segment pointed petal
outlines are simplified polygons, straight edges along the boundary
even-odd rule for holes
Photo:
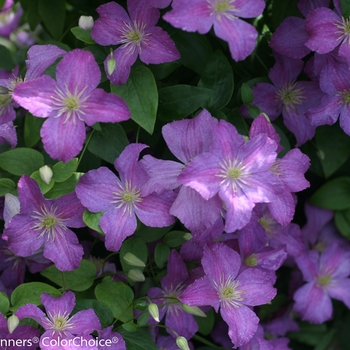
[[[87,125],[91,126],[97,122],[105,122],[103,123],[112,122],[119,122],[124,121],[130,119],[130,112],[127,105],[120,97],[116,95],[111,93],[107,93],[101,89],[95,89],[92,93],[89,98],[84,104],[84,113],[83,119]]]
[[[55,201],[54,206],[57,207],[57,215],[62,219],[64,219],[64,224],[69,227],[79,228],[86,226],[82,219],[83,211],[84,213],[85,209],[81,204],[80,201],[74,192],[63,196],[59,198]]]
[[[182,259],[181,255],[175,250],[172,250],[169,256],[168,261],[168,267],[167,274],[161,281],[162,288],[170,288],[171,286],[175,287],[179,285],[183,282],[187,280],[189,277],[186,265]]]
[[[83,310],[78,312],[71,317],[70,323],[75,326],[73,326],[71,330],[72,334],[89,334],[93,332],[93,331],[100,330],[101,326],[100,322],[93,309],[89,309],[87,310]]]
[[[328,293],[330,297],[341,301],[344,302],[347,307],[350,308],[350,296],[349,292],[350,288],[350,278],[345,278],[347,279],[342,279],[337,281],[333,281],[336,283],[331,283],[331,284],[327,289]]]
[[[29,318],[33,319],[38,323],[43,326],[44,324],[43,322],[45,318],[45,314],[44,313],[40,308],[33,304],[27,304],[25,305],[20,307],[15,313],[16,316],[21,320],[25,318]]]
[[[255,333],[258,327],[259,319],[256,315],[251,309],[243,305],[237,308],[226,308],[222,307],[220,312],[224,320],[229,326],[229,332],[228,334],[231,340],[235,347],[241,346],[247,343],[251,340]]]
[[[136,217],[134,213],[123,212],[123,208],[119,209],[114,208],[109,210],[101,217],[100,221],[100,225],[102,229],[106,236],[105,239],[105,245],[108,250],[113,251],[119,251],[124,240],[135,232],[137,225]],[[115,224],[118,223],[118,225]]]
[[[53,297],[46,293],[43,293],[41,297],[42,304],[43,304],[47,312],[51,314],[52,315],[58,315],[58,314],[62,315],[65,313],[70,314],[75,306],[76,302],[75,294],[70,291],[65,292],[61,297]]]
[[[58,270],[63,271],[71,271],[79,267],[84,252],[82,247],[79,243],[77,236],[71,230],[67,228],[64,230],[58,226],[55,230],[55,237],[46,240],[44,250],[44,257],[54,262]]]
[[[84,206],[93,212],[100,212],[105,211],[112,207],[112,202],[114,197],[113,193],[120,189],[121,184],[118,178],[112,171],[105,167],[101,167],[97,169],[89,171],[81,177],[78,184],[76,188],[76,193],[79,199]]]

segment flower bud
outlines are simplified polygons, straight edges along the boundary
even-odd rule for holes
[[[199,307],[195,306],[191,306],[186,304],[182,304],[182,307],[185,312],[196,316],[203,317],[207,317],[207,316]]]
[[[19,318],[15,315],[13,315],[9,317],[8,320],[7,319],[9,333],[13,333],[13,332],[17,327],[19,323]]]
[[[18,197],[15,196],[9,193],[8,192],[5,196],[4,207],[3,216],[5,223],[5,228],[7,228],[9,222],[12,218],[14,216],[20,213],[20,203]]]
[[[144,267],[146,266],[145,263],[133,254],[131,252],[127,252],[123,257],[123,258],[129,265],[134,266],[140,267]]]
[[[80,16],[78,24],[81,29],[88,30],[92,29],[93,25],[94,25],[94,21],[92,16]]]
[[[143,273],[140,270],[136,269],[131,269],[130,271],[129,269],[128,275],[129,279],[130,279],[135,282],[141,282],[145,281],[145,277]]]
[[[50,184],[51,178],[52,180],[53,173],[52,169],[49,166],[45,165],[39,169],[39,173],[40,177],[46,184]]]
[[[187,241],[191,240],[193,237],[191,233],[188,232],[184,234],[183,238]]]
[[[189,348],[187,340],[182,336],[178,336],[176,339],[176,343],[178,347],[182,350],[190,350],[190,348]]]
[[[116,61],[112,56],[107,62],[107,70],[109,75],[113,75],[111,74],[115,71],[116,67]]]
[[[153,317],[156,322],[160,322],[159,317],[159,311],[158,306],[154,303],[150,303],[148,306],[148,310],[149,314]]]

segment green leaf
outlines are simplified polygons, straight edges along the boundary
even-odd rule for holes
[[[88,148],[89,151],[96,156],[112,164],[113,164],[115,160],[129,143],[123,128],[117,123],[100,123],[101,131],[94,130],[89,143]]]
[[[126,331],[131,332],[136,332],[137,330],[137,325],[132,321],[129,322],[125,323],[122,326]]]
[[[95,295],[97,299],[106,303],[109,307],[113,314],[116,319],[121,321],[125,323],[130,321],[133,317],[133,310],[132,303],[134,296],[134,294],[131,288],[122,282],[113,282],[104,280],[104,281],[96,286],[95,291]]]
[[[39,305],[41,304],[40,296],[44,293],[47,293],[51,295],[56,297],[61,296],[61,293],[55,288],[47,284],[39,282],[33,282],[29,283],[24,283],[18,286],[13,292],[11,296],[11,306],[10,310],[14,312],[20,307],[28,303]]]
[[[44,165],[44,159],[41,153],[33,149],[25,148],[15,148],[17,149],[10,150],[0,154],[0,167],[5,170],[11,174],[15,175],[20,176],[24,174],[30,175]]]
[[[65,19],[65,0],[57,0],[53,1],[41,0],[37,0],[39,4],[38,9],[39,13],[44,24],[47,29],[54,39],[59,40],[63,32]]]
[[[342,16],[346,19],[348,19],[350,16],[350,4],[348,0],[340,0],[341,7],[342,11]]]
[[[249,105],[248,110],[249,115],[253,118],[256,118],[260,113],[261,115],[261,111],[257,106],[253,105]]]
[[[70,29],[74,36],[79,40],[85,43],[90,44],[96,44],[96,42],[92,39],[91,34],[91,30],[87,30],[83,29],[78,26]]]
[[[207,313],[206,311],[207,318],[195,316],[196,321],[199,327],[199,332],[203,334],[204,335],[209,335],[211,332],[214,326],[215,322],[215,314],[213,309],[210,309]]]
[[[205,67],[201,75],[201,79],[198,84],[198,87],[207,88],[213,90],[213,96],[206,103],[205,107],[209,109],[220,109],[227,105],[231,98],[233,93],[234,87],[234,81],[232,68],[228,60],[224,54],[218,49],[212,56],[205,66]]]
[[[299,341],[299,342],[313,346],[317,345],[320,341],[320,338],[325,334],[327,330],[327,326],[324,324],[312,324],[305,322],[299,322],[300,330],[297,332],[288,333],[288,337],[295,340]]]
[[[241,95],[242,101],[244,104],[250,104],[254,99],[254,95],[251,88],[248,84],[244,83],[243,83],[240,90],[241,91]]]
[[[82,173],[74,173],[70,178],[63,182],[57,183],[55,182],[54,186],[46,194],[46,198],[59,198],[65,194],[67,194],[75,191],[76,185],[78,184],[80,177],[84,174]]]
[[[158,115],[161,120],[167,121],[178,120],[188,116],[204,105],[213,95],[213,91],[210,89],[202,88],[189,85],[176,85],[174,86],[166,87],[159,90],[159,108]]]
[[[93,213],[87,210],[85,210],[83,214],[83,220],[86,225],[90,228],[100,233],[100,234],[104,234],[99,224],[101,218],[103,214],[103,212],[95,213]]]
[[[24,139],[26,147],[31,148],[39,142],[41,138],[40,134],[40,130],[44,121],[44,119],[35,117],[27,111],[25,118],[24,131]]]
[[[0,312],[5,315],[8,311],[10,306],[10,302],[8,297],[4,292],[0,292]]]
[[[151,242],[156,241],[164,236],[170,230],[172,226],[167,226],[169,227],[159,228],[152,228],[146,227],[142,229],[136,231],[134,235],[137,237],[140,237],[143,241],[147,243]]]
[[[101,301],[94,299],[78,299],[76,303],[76,305],[74,309],[74,313],[82,310],[86,310],[90,308],[92,308],[98,317],[101,323],[103,329],[111,325],[113,321],[113,315],[107,304],[102,301]]]
[[[91,287],[96,277],[96,268],[94,264],[90,261],[82,259],[80,267],[72,271],[65,271],[63,272],[57,269],[54,265],[47,268],[41,272],[41,275],[60,286],[74,291],[82,291],[86,290]]]
[[[169,247],[174,248],[179,246],[186,242],[186,241],[184,238],[184,236],[186,232],[180,231],[172,231],[168,233],[167,233],[164,238],[164,243],[168,245]]]
[[[151,71],[143,65],[132,68],[128,81],[124,85],[120,86],[111,85],[111,91],[124,99],[130,109],[132,121],[133,120],[150,134],[154,132],[154,127],[157,114],[158,102],[158,91],[154,77]]]
[[[158,243],[156,246],[154,256],[155,261],[156,265],[160,268],[163,268],[167,261],[170,254],[170,250],[169,246],[163,243]]]
[[[37,182],[42,193],[45,194],[54,186],[54,181],[50,181],[50,183],[48,184],[43,181],[40,176],[39,171],[35,171],[30,177],[34,179]]]
[[[210,58],[212,54],[212,48],[210,43],[206,37],[200,34],[196,33],[190,33],[184,32],[179,30],[176,34],[172,36],[172,40],[173,39],[181,55],[180,62],[186,67],[191,69],[200,75],[207,62]]]
[[[13,61],[12,56],[9,50],[4,46],[0,45],[0,58],[1,56],[0,65],[0,69],[5,69],[9,71],[11,71],[15,66],[14,62]]]
[[[0,8],[2,8],[5,3],[6,0],[0,0]]]
[[[317,145],[318,152],[317,152],[326,178],[328,178],[342,166],[350,156],[350,139],[339,126],[338,123],[331,126],[321,126],[317,128],[315,140]]]
[[[158,348],[154,342],[152,340],[149,333],[146,329],[142,328],[138,328],[135,332],[129,332],[126,330],[122,328],[118,329],[118,333],[120,333],[124,340],[126,344],[126,348],[128,349],[137,350],[158,350]]]
[[[41,19],[38,8],[38,0],[20,0],[20,2],[22,6],[25,10],[26,21],[27,21],[29,25],[31,30],[34,31],[39,23],[40,23]]]
[[[54,165],[52,169],[53,173],[53,180],[56,182],[63,182],[69,179],[73,174],[76,170],[78,165],[78,158],[74,158],[67,162],[68,163],[59,162]]]
[[[339,177],[327,182],[316,191],[312,196],[310,200],[311,204],[324,208],[332,210],[344,210],[350,208],[350,177],[345,176]]]
[[[350,209],[347,210],[340,211],[336,211],[334,217],[334,218],[336,226],[340,232],[343,236],[350,240]]]
[[[0,181],[0,196],[3,196],[8,193],[15,194],[16,190],[16,186],[14,182],[10,179],[6,178],[1,178]]]

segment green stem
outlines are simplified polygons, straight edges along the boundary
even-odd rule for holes
[[[92,129],[92,130],[89,135],[86,142],[85,143],[84,147],[79,158],[77,168],[78,169],[80,163],[88,146],[92,136],[95,130],[96,129]]]
[[[195,334],[193,337],[193,339],[197,340],[197,341],[201,342],[206,345],[215,349],[225,350],[229,350],[229,349],[222,347],[219,346],[198,335]]]
[[[140,126],[139,126],[137,131],[135,143],[138,143],[139,138]]]

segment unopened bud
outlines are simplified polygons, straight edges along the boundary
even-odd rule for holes
[[[134,266],[140,267],[144,267],[146,266],[144,262],[137,257],[132,253],[131,252],[127,252],[123,257],[123,258],[129,265]]]
[[[191,240],[193,237],[191,233],[188,232],[184,234],[183,238],[187,241]]]
[[[160,322],[159,317],[159,311],[158,306],[154,303],[150,303],[148,306],[148,310],[149,314],[153,317],[156,322]]]
[[[191,306],[186,304],[182,304],[182,307],[185,312],[196,316],[203,317],[207,317],[207,316],[199,307],[195,306]]]
[[[132,281],[137,282],[141,282],[145,281],[145,277],[143,273],[140,270],[136,269],[132,269],[128,271],[128,276]]]
[[[81,29],[88,30],[92,29],[92,28],[94,25],[94,21],[92,16],[80,16],[78,24]]]
[[[15,196],[9,193],[8,192],[5,196],[4,207],[3,216],[5,223],[5,228],[7,228],[7,226],[12,217],[20,213],[20,203],[18,197]]]
[[[13,332],[17,327],[19,323],[19,318],[15,315],[13,315],[9,317],[8,320],[7,319],[9,333],[13,333]]]
[[[116,68],[116,64],[117,64],[115,59],[112,56],[107,62],[107,70],[109,75],[112,75]]]
[[[187,340],[182,336],[178,336],[176,339],[176,343],[178,347],[182,350],[190,350],[190,348],[189,348]]]
[[[45,165],[39,169],[39,173],[40,177],[46,184],[50,184],[53,174],[53,172],[51,168],[49,166]]]

